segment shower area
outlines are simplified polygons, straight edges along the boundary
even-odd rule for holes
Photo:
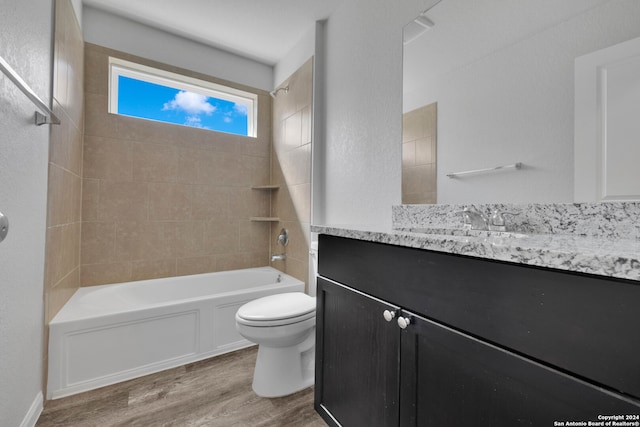
[[[42,365],[48,366],[48,325],[77,289],[81,287],[259,267],[271,266],[306,283],[308,279],[311,176],[311,143],[313,59],[308,60],[272,93],[85,42],[70,0],[55,1],[55,26],[53,72],[53,109],[62,124],[50,126],[50,144],[44,298],[45,341]],[[258,95],[258,126],[256,139],[111,114],[107,112],[109,56],[253,92]],[[286,247],[276,244],[281,229],[287,229],[289,243]],[[271,255],[282,253],[286,256],[271,261]]]

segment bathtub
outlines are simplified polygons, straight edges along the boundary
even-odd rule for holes
[[[271,267],[263,267],[230,271],[80,288],[75,293],[50,323],[47,399],[55,399],[141,376],[253,345],[236,332],[235,313],[240,306],[253,299],[276,293],[304,291],[304,283]]]

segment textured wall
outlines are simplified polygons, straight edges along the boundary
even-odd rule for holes
[[[84,147],[81,270],[81,282],[83,286],[269,265],[269,224],[249,221],[251,216],[269,216],[270,198],[268,193],[252,190],[251,185],[261,185],[270,183],[271,98],[267,92],[259,91],[257,139],[111,114],[107,112],[108,55],[251,91],[256,90],[185,70],[147,60],[87,43],[85,55],[85,130]]]
[[[0,205],[0,210],[10,218],[10,233],[0,246],[0,424],[8,426],[19,426],[24,421],[30,424],[38,414],[42,404],[43,291],[47,187],[47,165],[49,141],[49,126],[38,127],[33,124],[34,106],[4,75],[0,74]],[[0,0],[0,54],[23,78],[42,99],[50,101],[52,10],[51,3],[37,0]]]
[[[325,139],[322,143],[321,163],[313,166],[324,169],[323,183],[317,187],[322,194],[314,195],[314,202],[323,205],[313,208],[318,220],[327,223],[391,223],[391,206],[401,202],[402,78],[402,26],[433,1],[409,1],[399,4],[382,0],[348,0],[331,15],[325,27],[324,106]]]

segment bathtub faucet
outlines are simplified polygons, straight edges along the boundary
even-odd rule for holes
[[[274,262],[272,261],[282,260],[282,261],[286,260],[286,254],[284,253],[280,254],[275,254],[271,256],[271,261]]]

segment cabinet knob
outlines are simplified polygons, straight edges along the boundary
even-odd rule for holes
[[[397,321],[398,325],[401,329],[406,329],[409,325],[411,323],[411,319],[407,317],[399,317]]]
[[[392,321],[395,317],[396,315],[396,311],[384,310],[383,315],[384,319],[388,322]]]

